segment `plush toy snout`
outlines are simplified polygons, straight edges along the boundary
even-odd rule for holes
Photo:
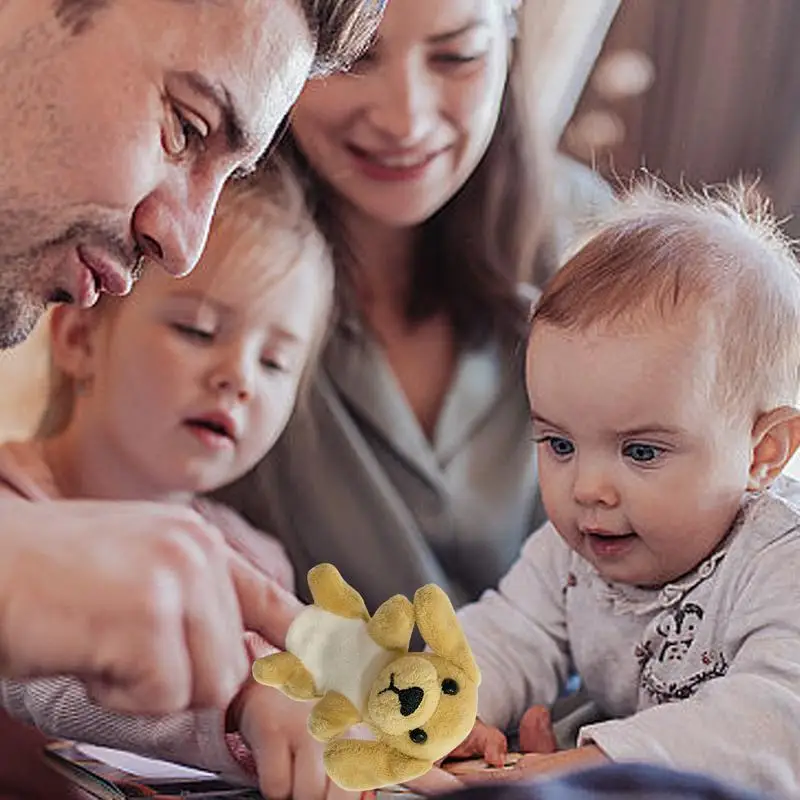
[[[427,722],[434,713],[439,701],[440,691],[437,671],[433,664],[421,656],[409,655],[398,659],[385,668],[374,682],[369,693],[368,706],[369,717],[378,729],[390,735],[398,734],[420,726]]]

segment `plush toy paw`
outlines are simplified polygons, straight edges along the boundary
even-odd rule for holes
[[[312,736],[319,741],[326,742],[344,733],[350,728],[361,721],[361,715],[359,711],[348,698],[338,692],[329,691],[324,696],[313,708],[309,718],[308,727]]]
[[[266,656],[256,660],[253,665],[252,672],[254,679],[261,684],[278,688],[294,700],[309,700],[318,696],[313,677],[299,659],[291,653],[283,652]]]
[[[432,766],[429,761],[408,756],[382,743],[358,740],[337,740],[329,744],[325,749],[324,760],[325,769],[332,781],[342,788],[351,791],[365,791],[412,780],[426,773]]]

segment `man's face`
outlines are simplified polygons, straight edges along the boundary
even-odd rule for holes
[[[97,12],[82,33],[75,34],[53,15],[53,2],[21,0],[0,7],[0,110],[3,116],[4,140],[0,148],[0,348],[23,341],[50,302],[72,301],[85,307],[92,304],[101,290],[122,295],[129,290],[137,257],[143,252],[176,276],[190,271],[200,257],[221,186],[233,173],[252,164],[266,147],[303,86],[313,60],[313,45],[303,12],[294,0],[239,0],[235,2],[156,0],[115,0]]]

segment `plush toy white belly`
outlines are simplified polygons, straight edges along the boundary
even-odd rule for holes
[[[322,694],[330,690],[338,692],[348,698],[363,715],[366,710],[365,706],[370,689],[381,670],[397,657],[397,653],[386,650],[371,639],[364,620],[344,618],[315,606],[309,606],[294,620],[287,634],[287,650],[299,658],[313,677],[317,691]]]

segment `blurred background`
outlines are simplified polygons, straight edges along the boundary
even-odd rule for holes
[[[787,225],[792,236],[800,239],[800,4],[796,0],[622,0],[618,5],[573,114],[561,137],[560,149],[595,168],[608,179],[624,178],[643,165],[672,184],[684,180],[691,184],[719,182],[739,174],[761,177],[761,189],[771,196],[780,216],[794,215]]]
[[[800,0],[526,0],[520,22],[536,43],[528,68],[538,73],[537,97],[531,98],[546,126],[552,147],[586,165],[617,187],[642,166],[671,183],[713,183],[743,175],[760,177],[762,190],[771,197],[792,236],[800,239]],[[47,373],[46,322],[24,346],[0,355],[0,440],[25,435],[34,427],[42,410]],[[791,468],[800,478],[800,457]]]

